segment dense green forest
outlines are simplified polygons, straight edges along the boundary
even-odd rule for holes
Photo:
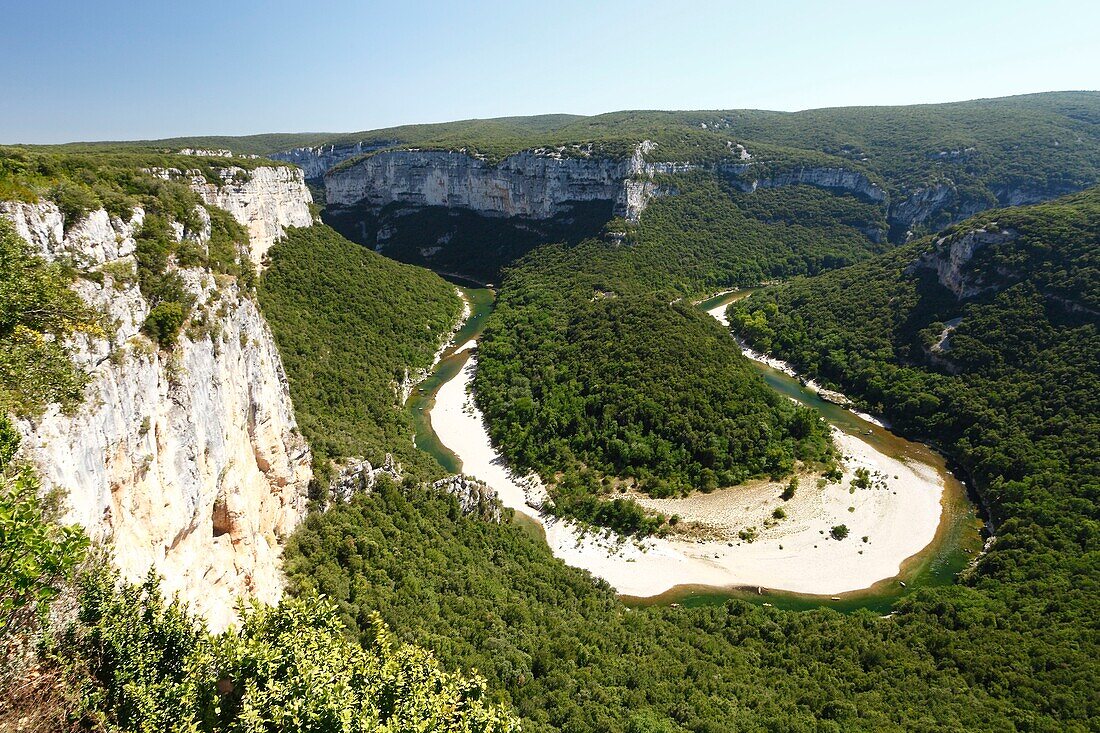
[[[307,520],[287,549],[287,568],[296,592],[322,591],[336,600],[351,627],[369,630],[369,613],[378,608],[397,633],[434,648],[445,663],[479,670],[532,730],[608,731],[843,730],[978,730],[1081,731],[1094,729],[1100,716],[1093,692],[1100,681],[1092,600],[1097,597],[1096,496],[1096,311],[1095,265],[1098,237],[1096,191],[1043,206],[998,212],[949,232],[942,244],[929,239],[845,269],[782,285],[753,296],[734,312],[755,330],[744,331],[819,374],[848,374],[837,383],[913,431],[951,428],[905,415],[950,392],[969,398],[920,414],[948,422],[966,421],[961,439],[948,445],[978,480],[993,511],[997,542],[957,586],[921,590],[901,600],[890,617],[822,611],[791,613],[732,601],[710,608],[625,608],[605,585],[554,560],[545,546],[516,527],[462,517],[455,500],[395,486]],[[941,252],[979,224],[1019,233],[1013,242],[977,250],[969,274],[994,288],[962,303],[938,285],[928,252]],[[946,356],[956,361],[956,377],[927,365],[927,344],[946,321],[963,314]],[[536,277],[521,266],[510,277]]]
[[[378,467],[389,452],[411,473],[425,477],[440,475],[441,469],[428,454],[416,450],[411,439],[413,428],[399,400],[398,385],[413,371],[429,367],[435,353],[459,318],[461,303],[453,287],[429,271],[396,263],[345,239],[330,228],[318,225],[309,228],[293,229],[269,251],[270,265],[259,282],[258,301],[276,339],[288,377],[298,422],[313,451],[315,472],[322,483],[328,479],[330,460],[362,455]]]
[[[863,259],[881,248],[848,222],[875,218],[871,206],[856,198],[799,185],[770,191],[761,198],[729,188],[709,173],[676,177],[680,195],[655,200],[637,226],[610,227],[604,238],[542,246],[507,269],[498,300],[481,342],[475,389],[494,441],[515,466],[537,472],[556,485],[551,490],[555,511],[630,533],[656,529],[631,502],[608,503],[625,484],[659,497],[738,484],[752,477],[786,475],[800,462],[826,468],[832,457],[823,425],[770,390],[718,325],[684,301],[684,296],[800,273],[812,273]],[[807,224],[790,221],[791,207],[805,206]]]
[[[797,406],[770,390],[713,320],[685,304],[670,305],[646,294],[587,293],[554,279],[534,288],[508,279],[480,344],[475,388],[479,405],[488,417],[491,435],[516,467],[537,471],[550,482],[555,511],[629,533],[652,530],[629,505],[607,506],[608,498],[616,496],[619,478],[654,496],[663,497],[733,485],[758,476],[784,477],[798,462],[825,463],[832,454],[826,428],[809,410]]]
[[[463,516],[454,498],[416,489],[385,486],[375,493],[308,518],[287,547],[286,566],[294,593],[322,592],[336,601],[348,625],[369,640],[371,612],[377,610],[399,636],[433,649],[445,665],[476,670],[487,678],[491,692],[519,713],[525,730],[615,733],[642,731],[959,731],[1087,731],[1097,723],[1095,648],[1084,643],[1086,630],[1065,625],[1065,605],[1079,605],[1075,619],[1084,626],[1089,592],[1060,588],[1059,594],[1022,601],[987,588],[959,586],[917,591],[899,603],[889,618],[863,611],[845,615],[829,610],[789,612],[734,601],[703,608],[628,608],[600,581],[555,559],[544,543],[511,524],[496,525]]]

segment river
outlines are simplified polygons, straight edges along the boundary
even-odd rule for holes
[[[474,345],[494,304],[492,290],[463,288],[472,313],[430,376],[414,392],[407,404],[414,417],[416,446],[433,454],[449,472],[463,469],[487,481],[516,512],[517,522],[549,543],[556,556],[609,580],[630,604],[680,603],[687,606],[719,603],[733,596],[785,608],[833,607],[844,611],[863,607],[884,612],[900,596],[920,587],[950,583],[982,547],[981,524],[963,486],[946,467],[942,457],[923,444],[905,440],[879,424],[823,399],[796,379],[759,361],[752,362],[770,387],[818,411],[837,431],[838,443],[858,461],[861,451],[881,461],[892,459],[888,469],[898,481],[892,494],[936,489],[939,522],[928,521],[928,494],[911,497],[913,517],[924,511],[927,538],[886,523],[875,524],[871,545],[860,546],[858,536],[847,543],[826,543],[810,529],[827,526],[810,516],[800,532],[789,531],[787,538],[750,544],[653,541],[612,545],[567,523],[544,517],[526,504],[527,483],[512,476],[488,443],[481,417],[464,393],[472,377]],[[867,496],[867,507],[839,493],[839,487],[817,504],[857,504],[848,508],[855,531],[864,512],[872,514],[890,501],[889,491]],[[702,311],[714,311],[752,291],[718,295],[697,304]],[[688,580],[691,584],[663,581],[670,588],[656,594],[650,592],[661,576]],[[438,427],[432,423],[440,390],[443,404],[438,411]],[[857,580],[864,576],[877,578],[873,584]],[[887,533],[902,544],[891,547]],[[696,495],[697,503],[715,495]],[[806,580],[807,568],[818,580]],[[891,519],[896,526],[905,516]]]

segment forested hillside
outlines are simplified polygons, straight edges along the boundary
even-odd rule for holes
[[[823,611],[796,614],[731,602],[710,609],[625,609],[607,589],[553,560],[545,546],[516,529],[461,518],[452,500],[387,490],[306,522],[288,552],[288,568],[300,592],[319,590],[335,597],[355,628],[377,607],[399,633],[432,646],[450,663],[482,670],[535,730],[1003,730],[1089,730],[1100,713],[1092,699],[1098,680],[1090,615],[1097,592],[1095,519],[1096,435],[1096,312],[1097,193],[1091,192],[1043,206],[995,212],[945,233],[850,267],[767,289],[735,309],[743,334],[812,370],[912,430],[943,442],[967,467],[993,508],[997,542],[957,586],[919,591],[899,603],[891,617]],[[618,305],[617,322],[630,323],[630,297],[605,295],[641,287],[631,251],[593,240],[578,247],[545,247],[510,271],[481,355],[482,363],[503,367],[518,359],[514,344],[554,342],[557,293],[573,294],[577,313]],[[1016,232],[1014,240],[979,247],[951,284],[987,289],[961,300],[939,283],[938,262],[950,260],[951,246],[977,229]],[[679,317],[675,307],[642,298],[640,302],[666,316],[648,324]],[[647,337],[634,327],[624,341],[645,353]],[[519,370],[505,393],[521,406]],[[931,351],[954,322],[947,348]],[[557,357],[569,369],[583,361]],[[601,364],[596,348],[585,359]]]
[[[336,600],[345,619],[362,637],[370,639],[370,612],[377,609],[399,636],[434,649],[443,663],[484,673],[493,696],[511,703],[526,730],[616,733],[642,731],[723,733],[730,730],[837,731],[1087,731],[1097,721],[1095,648],[1086,643],[1089,590],[1071,591],[1061,583],[1059,601],[1047,596],[1025,603],[990,587],[959,586],[920,591],[904,599],[887,618],[865,610],[846,616],[830,610],[791,612],[735,601],[704,608],[626,608],[604,584],[554,558],[544,542],[511,525],[494,525],[463,516],[453,498],[389,487],[307,520],[288,548],[286,566],[296,593],[321,592]],[[1081,627],[1068,626],[1061,606],[1073,604]]]
[[[453,287],[429,271],[396,263],[348,241],[326,226],[296,229],[269,251],[271,262],[257,289],[260,305],[273,331],[289,379],[298,421],[314,452],[315,472],[320,482],[328,481],[330,460],[362,456],[379,467],[389,452],[413,475],[436,478],[442,470],[428,454],[416,450],[410,438],[413,429],[401,402],[400,386],[431,365],[434,355],[460,318],[461,303]]]
[[[757,218],[782,211],[784,202],[799,200],[801,186],[786,190],[749,213],[740,207],[744,200],[705,176],[684,178],[686,194],[657,201],[623,243],[615,232],[574,245],[549,245],[538,249],[507,271],[496,307],[481,342],[475,390],[494,440],[513,464],[555,483],[551,491],[556,511],[626,532],[649,531],[632,505],[606,506],[626,484],[659,497],[734,485],[754,477],[783,477],[799,462],[827,470],[832,458],[824,424],[768,389],[723,330],[685,302],[670,302],[725,282],[754,283],[777,275],[818,271],[822,266],[859,259],[871,245],[859,232],[844,224],[770,224]],[[801,199],[812,210],[839,198],[840,206],[858,207],[858,202],[814,190]]]

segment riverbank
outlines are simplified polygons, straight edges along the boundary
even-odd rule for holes
[[[629,541],[605,533],[584,532],[574,523],[543,515],[539,510],[546,492],[537,479],[514,476],[490,442],[484,419],[468,391],[476,368],[476,352],[468,342],[455,355],[466,354],[461,370],[438,389],[430,419],[437,438],[460,458],[463,472],[481,478],[497,491],[503,503],[542,524],[554,556],[607,580],[622,595],[648,598],[687,584],[717,588],[760,587],[803,594],[832,595],[861,590],[898,575],[905,561],[932,543],[940,523],[943,477],[932,467],[890,457],[858,437],[835,430],[836,443],[845,456],[842,482],[819,487],[814,477],[807,477],[789,501],[779,499],[785,484],[762,483],[679,499],[661,500],[638,497],[642,504],[669,514],[679,514],[686,523],[699,524],[706,539],[676,538]],[[845,539],[833,539],[831,530],[844,524],[848,531]],[[855,472],[867,470],[867,487]],[[786,517],[777,520],[772,514],[781,507]],[[743,531],[755,538],[751,542],[738,536]]]
[[[749,359],[768,366],[801,382],[807,389],[816,394],[824,400],[849,410],[861,418],[881,427],[889,427],[888,423],[879,418],[853,408],[854,402],[843,393],[825,388],[812,379],[805,381],[789,363],[755,350],[742,339],[731,333],[731,337],[736,341],[742,352]],[[728,329],[731,324],[725,312],[730,304],[742,298],[733,298],[705,311]],[[722,295],[744,292],[747,297],[748,292],[735,290],[717,294]]]

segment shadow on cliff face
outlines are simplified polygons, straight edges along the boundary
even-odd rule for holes
[[[612,201],[568,202],[566,210],[550,219],[531,219],[519,217],[488,217],[466,210],[443,207],[410,207],[394,204],[383,207],[366,206],[342,207],[331,205],[322,212],[323,221],[347,238],[402,262],[427,267],[441,273],[457,275],[479,282],[497,282],[502,269],[537,246],[552,242],[574,243],[600,234],[604,226],[612,217]]]

